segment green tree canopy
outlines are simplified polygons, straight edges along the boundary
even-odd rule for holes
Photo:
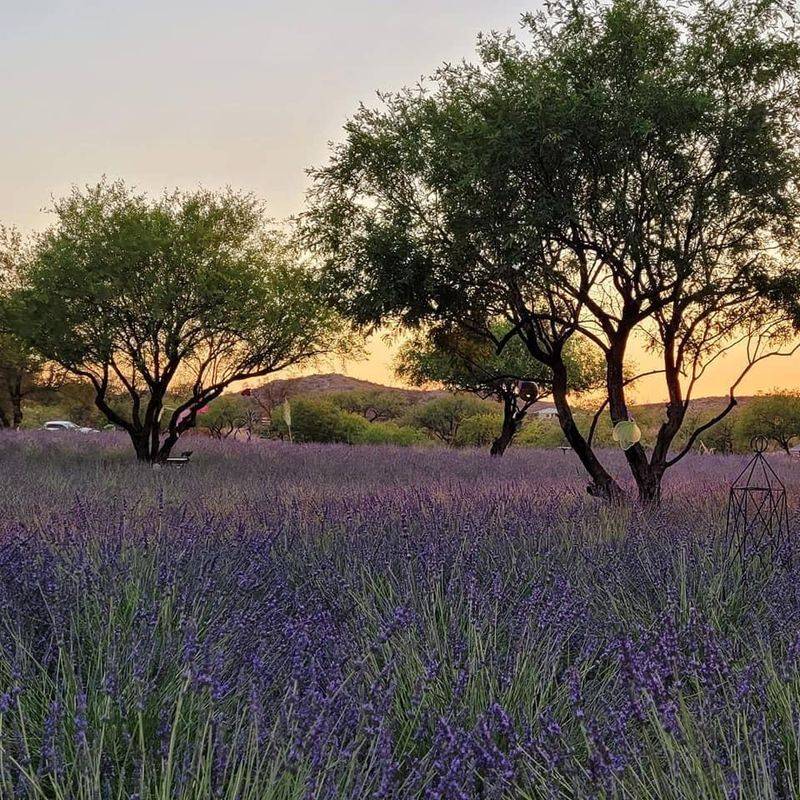
[[[362,416],[345,410],[324,398],[298,398],[290,400],[291,414],[291,431],[293,440],[297,442],[342,443],[353,444],[359,442],[364,431],[370,424]],[[272,424],[274,429],[283,436],[289,433],[284,417],[282,408],[278,407],[272,411]]]
[[[709,365],[737,341],[749,340],[747,369],[787,335],[785,319],[756,287],[753,276],[786,272],[795,249],[800,168],[798,131],[800,52],[792,7],[774,0],[702,0],[688,5],[672,0],[577,0],[525,18],[525,35],[482,37],[477,62],[446,65],[419,87],[384,96],[378,109],[363,107],[345,126],[345,141],[334,147],[328,165],[317,171],[305,224],[308,241],[323,259],[340,302],[352,318],[366,326],[393,319],[409,325],[448,323],[486,330],[486,320],[505,319],[535,358],[552,370],[553,394],[563,432],[590,475],[589,492],[608,499],[621,497],[621,486],[574,423],[564,349],[573,335],[582,334],[600,349],[606,363],[606,399],[613,423],[629,419],[625,374],[631,340],[645,342],[659,361],[669,402],[649,454],[640,443],[624,453],[643,500],[658,502],[664,472],[684,455],[717,417],[710,418],[674,451],[695,387]],[[723,416],[735,407],[736,380]]]
[[[61,382],[62,375],[27,343],[12,333],[11,309],[21,288],[19,270],[23,261],[27,256],[27,245],[18,231],[0,226],[0,427],[20,428],[23,421],[23,401],[31,394],[55,387]]]
[[[56,387],[60,383],[62,376],[59,371],[51,368],[41,356],[27,344],[12,334],[0,333],[0,427],[11,427],[17,429],[22,425],[24,417],[23,403],[30,395]]]
[[[164,460],[181,434],[195,424],[197,412],[237,380],[256,378],[346,348],[349,342],[339,317],[322,301],[315,276],[298,254],[269,228],[260,203],[251,196],[230,191],[174,192],[152,200],[119,183],[105,183],[72,193],[55,204],[56,223],[42,235],[21,274],[23,288],[13,308],[14,333],[47,358],[93,383],[96,404],[111,422],[128,431],[140,460]],[[178,381],[188,387],[186,398],[166,416],[163,399]],[[123,412],[110,401],[118,391],[130,398],[129,411]]]
[[[359,390],[331,393],[326,395],[325,399],[346,411],[362,415],[369,422],[386,422],[400,417],[407,410],[409,403],[400,392],[375,389],[376,390]]]
[[[739,433],[748,440],[757,436],[763,436],[775,443],[788,454],[793,440],[800,436],[800,394],[793,392],[776,392],[771,394],[759,395],[743,406],[740,412],[738,422]]]
[[[396,373],[402,379],[419,386],[439,384],[452,391],[470,392],[482,398],[498,400],[503,406],[502,422],[491,443],[492,455],[502,455],[510,444],[534,402],[551,394],[552,373],[546,365],[533,358],[521,338],[514,336],[510,325],[501,321],[488,326],[489,336],[482,336],[462,328],[444,328],[440,326],[417,334],[402,346],[396,362]],[[578,393],[603,387],[604,365],[597,349],[575,336],[565,343],[564,359],[567,367],[569,385],[571,392]],[[535,383],[538,388],[538,395],[522,397],[519,390],[520,381]]]
[[[249,439],[261,416],[259,407],[250,398],[234,393],[225,393],[212,402],[198,414],[197,421],[198,428],[205,430],[214,438],[221,439],[226,439],[231,436],[236,436],[241,431],[245,431]]]
[[[406,418],[407,423],[414,427],[420,428],[427,432],[433,439],[450,446],[456,443],[460,427],[464,421],[472,417],[485,414],[492,409],[490,405],[468,396],[454,395],[455,396],[437,398],[415,406],[410,410]]]

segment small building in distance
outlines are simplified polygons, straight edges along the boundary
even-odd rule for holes
[[[557,408],[553,405],[546,405],[535,409],[532,411],[532,415],[539,418],[550,419],[557,419],[558,415]]]

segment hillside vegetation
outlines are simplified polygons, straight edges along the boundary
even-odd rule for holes
[[[412,389],[384,385],[334,373],[273,380],[253,389],[248,396],[232,392],[211,403],[206,412],[198,417],[199,432],[217,438],[289,438],[289,432],[283,416],[284,400],[291,405],[293,441],[471,447],[488,447],[502,425],[502,405],[492,400],[484,400],[465,393],[453,393],[439,389]],[[787,399],[795,395],[780,393],[773,395],[741,397],[736,410],[698,440],[697,449],[723,453],[748,451],[752,436],[764,435],[771,439],[770,446],[777,449],[796,442],[800,431],[800,413],[791,414]],[[105,420],[92,403],[91,390],[77,382],[40,392],[26,401],[23,428],[33,429],[52,419],[67,419],[82,425],[101,428]],[[549,402],[536,402],[515,441],[515,446],[552,448],[565,446],[563,434],[556,418],[538,413],[553,407]],[[631,416],[641,428],[644,446],[653,441],[664,414],[663,403],[631,405]],[[773,436],[776,426],[747,412],[772,396],[781,400],[775,412],[785,424],[782,438]],[[724,407],[727,397],[705,397],[693,401],[691,416],[702,422]],[[601,413],[593,436],[597,444],[615,448],[609,414]],[[589,431],[598,405],[588,398],[575,415],[582,430]],[[694,429],[691,418],[680,441],[684,441]]]

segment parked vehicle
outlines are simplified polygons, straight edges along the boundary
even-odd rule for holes
[[[45,422],[42,429],[49,431],[62,431],[82,433],[91,433],[95,431],[92,428],[79,426],[71,421],[59,420]]]

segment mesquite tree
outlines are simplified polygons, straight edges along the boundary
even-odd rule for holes
[[[800,394],[796,392],[776,392],[772,394],[759,395],[742,408],[738,422],[739,431],[747,439],[762,436],[776,443],[787,455],[791,455],[791,446],[794,440],[800,437]]]
[[[399,377],[415,385],[440,384],[453,391],[469,392],[482,398],[496,400],[503,405],[503,419],[501,429],[491,446],[491,456],[502,456],[520,428],[534,402],[550,395],[552,377],[548,368],[532,357],[519,336],[510,338],[498,353],[498,347],[508,335],[510,328],[505,322],[487,325],[488,336],[482,337],[459,328],[432,328],[416,335],[403,345],[397,357],[396,372]],[[576,394],[602,387],[603,366],[597,352],[574,337],[567,344],[564,355],[570,391]],[[519,381],[535,383],[539,390],[537,397],[520,395]]]
[[[0,427],[19,429],[23,422],[24,412],[24,403],[29,396],[58,388],[63,380],[62,371],[49,364],[35,350],[15,336],[5,333],[0,333]]]
[[[63,378],[61,371],[45,361],[40,354],[11,332],[10,311],[20,287],[19,268],[28,253],[27,244],[17,229],[0,226],[0,427],[17,429],[22,425],[24,401],[28,396],[40,391],[51,390],[59,386]]]
[[[21,272],[22,286],[12,315],[16,333],[46,357],[93,384],[96,405],[111,422],[128,432],[140,461],[164,461],[182,433],[195,425],[197,413],[235,381],[256,378],[346,348],[349,340],[338,316],[322,301],[316,278],[293,250],[269,229],[260,203],[250,196],[229,191],[174,192],[153,200],[118,183],[77,190],[55,204],[56,223],[42,235]],[[176,384],[186,387],[184,399],[171,409],[164,408],[167,395]]]
[[[622,498],[621,485],[575,423],[569,398],[565,346],[576,333],[595,344],[604,359],[606,405],[613,424],[629,419],[625,373],[632,341],[647,345],[664,380],[665,414],[649,453],[640,442],[624,452],[642,501],[659,502],[663,474],[690,450],[700,435],[736,405],[735,391],[746,371],[786,340],[786,315],[771,304],[755,279],[792,269],[798,210],[798,133],[800,50],[789,6],[769,0],[705,0],[687,5],[669,0],[616,0],[608,5],[579,0],[525,18],[526,38],[492,36],[481,39],[478,63],[447,65],[419,87],[383,97],[378,109],[362,108],[345,126],[346,139],[333,149],[329,164],[317,171],[305,222],[308,240],[325,261],[341,303],[354,320],[367,325],[394,319],[409,325],[449,323],[481,325],[481,320],[504,318],[534,357],[552,371],[552,393],[564,434],[590,476],[589,493],[609,500]],[[725,410],[702,423],[676,447],[697,383],[711,363],[735,346],[746,362],[732,386]]]

